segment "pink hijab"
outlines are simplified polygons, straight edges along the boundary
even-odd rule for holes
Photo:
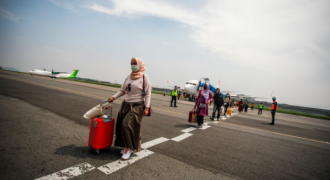
[[[208,86],[206,87],[208,88],[204,89],[204,86],[201,93],[202,97],[203,95],[205,99],[205,103],[206,105],[209,99],[209,92],[210,94],[209,84],[208,83],[204,83]]]
[[[132,72],[131,75],[130,74],[132,80],[138,79],[142,77],[144,73],[143,73],[145,70],[145,65],[142,59],[133,57],[131,60],[131,61],[135,59],[137,62],[137,63],[139,70],[138,72]]]

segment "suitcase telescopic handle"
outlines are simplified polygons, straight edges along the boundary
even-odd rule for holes
[[[108,100],[105,100],[105,102],[107,102],[110,106],[110,113],[108,117],[107,118],[103,118],[103,122],[111,122],[113,120],[112,117],[113,102],[109,103]],[[107,105],[105,105],[104,108],[104,115],[106,113],[106,109]]]

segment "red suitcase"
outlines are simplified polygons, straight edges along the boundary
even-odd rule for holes
[[[92,118],[91,124],[90,127],[89,141],[88,146],[92,149],[90,150],[95,150],[99,154],[99,150],[103,149],[108,148],[112,145],[113,141],[114,130],[115,120],[112,116],[112,105],[111,103],[110,110],[110,114],[109,116],[105,115],[101,117],[96,117]],[[106,112],[106,107],[104,107],[104,112]]]

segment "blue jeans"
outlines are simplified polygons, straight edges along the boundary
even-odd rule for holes
[[[217,106],[215,103],[212,116],[212,119],[214,119],[216,111],[218,110],[217,119],[219,119],[220,118],[221,106]]]

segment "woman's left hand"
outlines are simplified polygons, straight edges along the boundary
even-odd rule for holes
[[[146,107],[143,113],[143,116],[147,116],[149,112],[149,108]]]

